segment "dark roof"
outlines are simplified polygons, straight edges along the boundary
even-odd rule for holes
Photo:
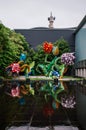
[[[20,33],[25,36],[26,40],[29,44],[31,44],[32,47],[35,48],[38,46],[36,45],[42,44],[44,41],[53,42],[51,43],[55,42],[62,37],[69,43],[72,51],[74,51],[74,34],[73,34],[75,30],[75,28],[68,28],[64,29],[66,28],[60,29],[56,29],[58,28],[51,29],[43,27],[36,27],[38,28],[26,29],[16,29],[14,30],[18,33]]]
[[[86,22],[86,14],[76,29],[74,33],[75,34],[79,31]]]

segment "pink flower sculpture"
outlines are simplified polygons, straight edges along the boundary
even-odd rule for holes
[[[10,65],[12,68],[12,72],[16,72],[19,73],[20,69],[20,67],[18,63],[14,63]]]

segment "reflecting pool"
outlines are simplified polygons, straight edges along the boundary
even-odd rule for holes
[[[25,82],[21,81],[21,82],[14,81],[10,82],[6,82],[0,86],[0,128],[3,130],[18,130],[22,129],[33,130],[37,129],[46,130],[72,130],[84,130],[86,127],[86,108],[86,82],[85,80],[76,82],[77,81],[66,81],[66,82],[55,80],[53,81],[31,81]]]

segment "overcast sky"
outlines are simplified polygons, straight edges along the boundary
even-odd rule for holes
[[[47,18],[50,16],[50,12],[52,12],[52,15],[56,17],[54,24],[54,27],[57,28],[61,28],[74,27],[78,26],[81,21],[86,14],[86,0],[0,0],[0,19],[4,25],[10,28],[15,29],[27,29],[37,27],[48,27],[49,22],[48,22]]]

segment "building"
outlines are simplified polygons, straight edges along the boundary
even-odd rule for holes
[[[86,77],[86,15],[82,20],[78,27],[76,29],[74,33],[75,37],[75,48],[76,62],[75,66],[76,68],[76,76],[82,77]]]
[[[25,37],[27,42],[30,43],[33,48],[36,49],[37,45],[42,44],[44,41],[53,42],[51,43],[55,42],[62,37],[70,44],[71,51],[73,51],[74,53],[75,49],[74,38],[74,33],[73,35],[74,31],[74,28],[60,29],[52,28],[54,29],[46,28],[40,27],[42,28],[37,27],[39,28],[25,29],[15,29],[16,32],[19,33],[23,34]]]

